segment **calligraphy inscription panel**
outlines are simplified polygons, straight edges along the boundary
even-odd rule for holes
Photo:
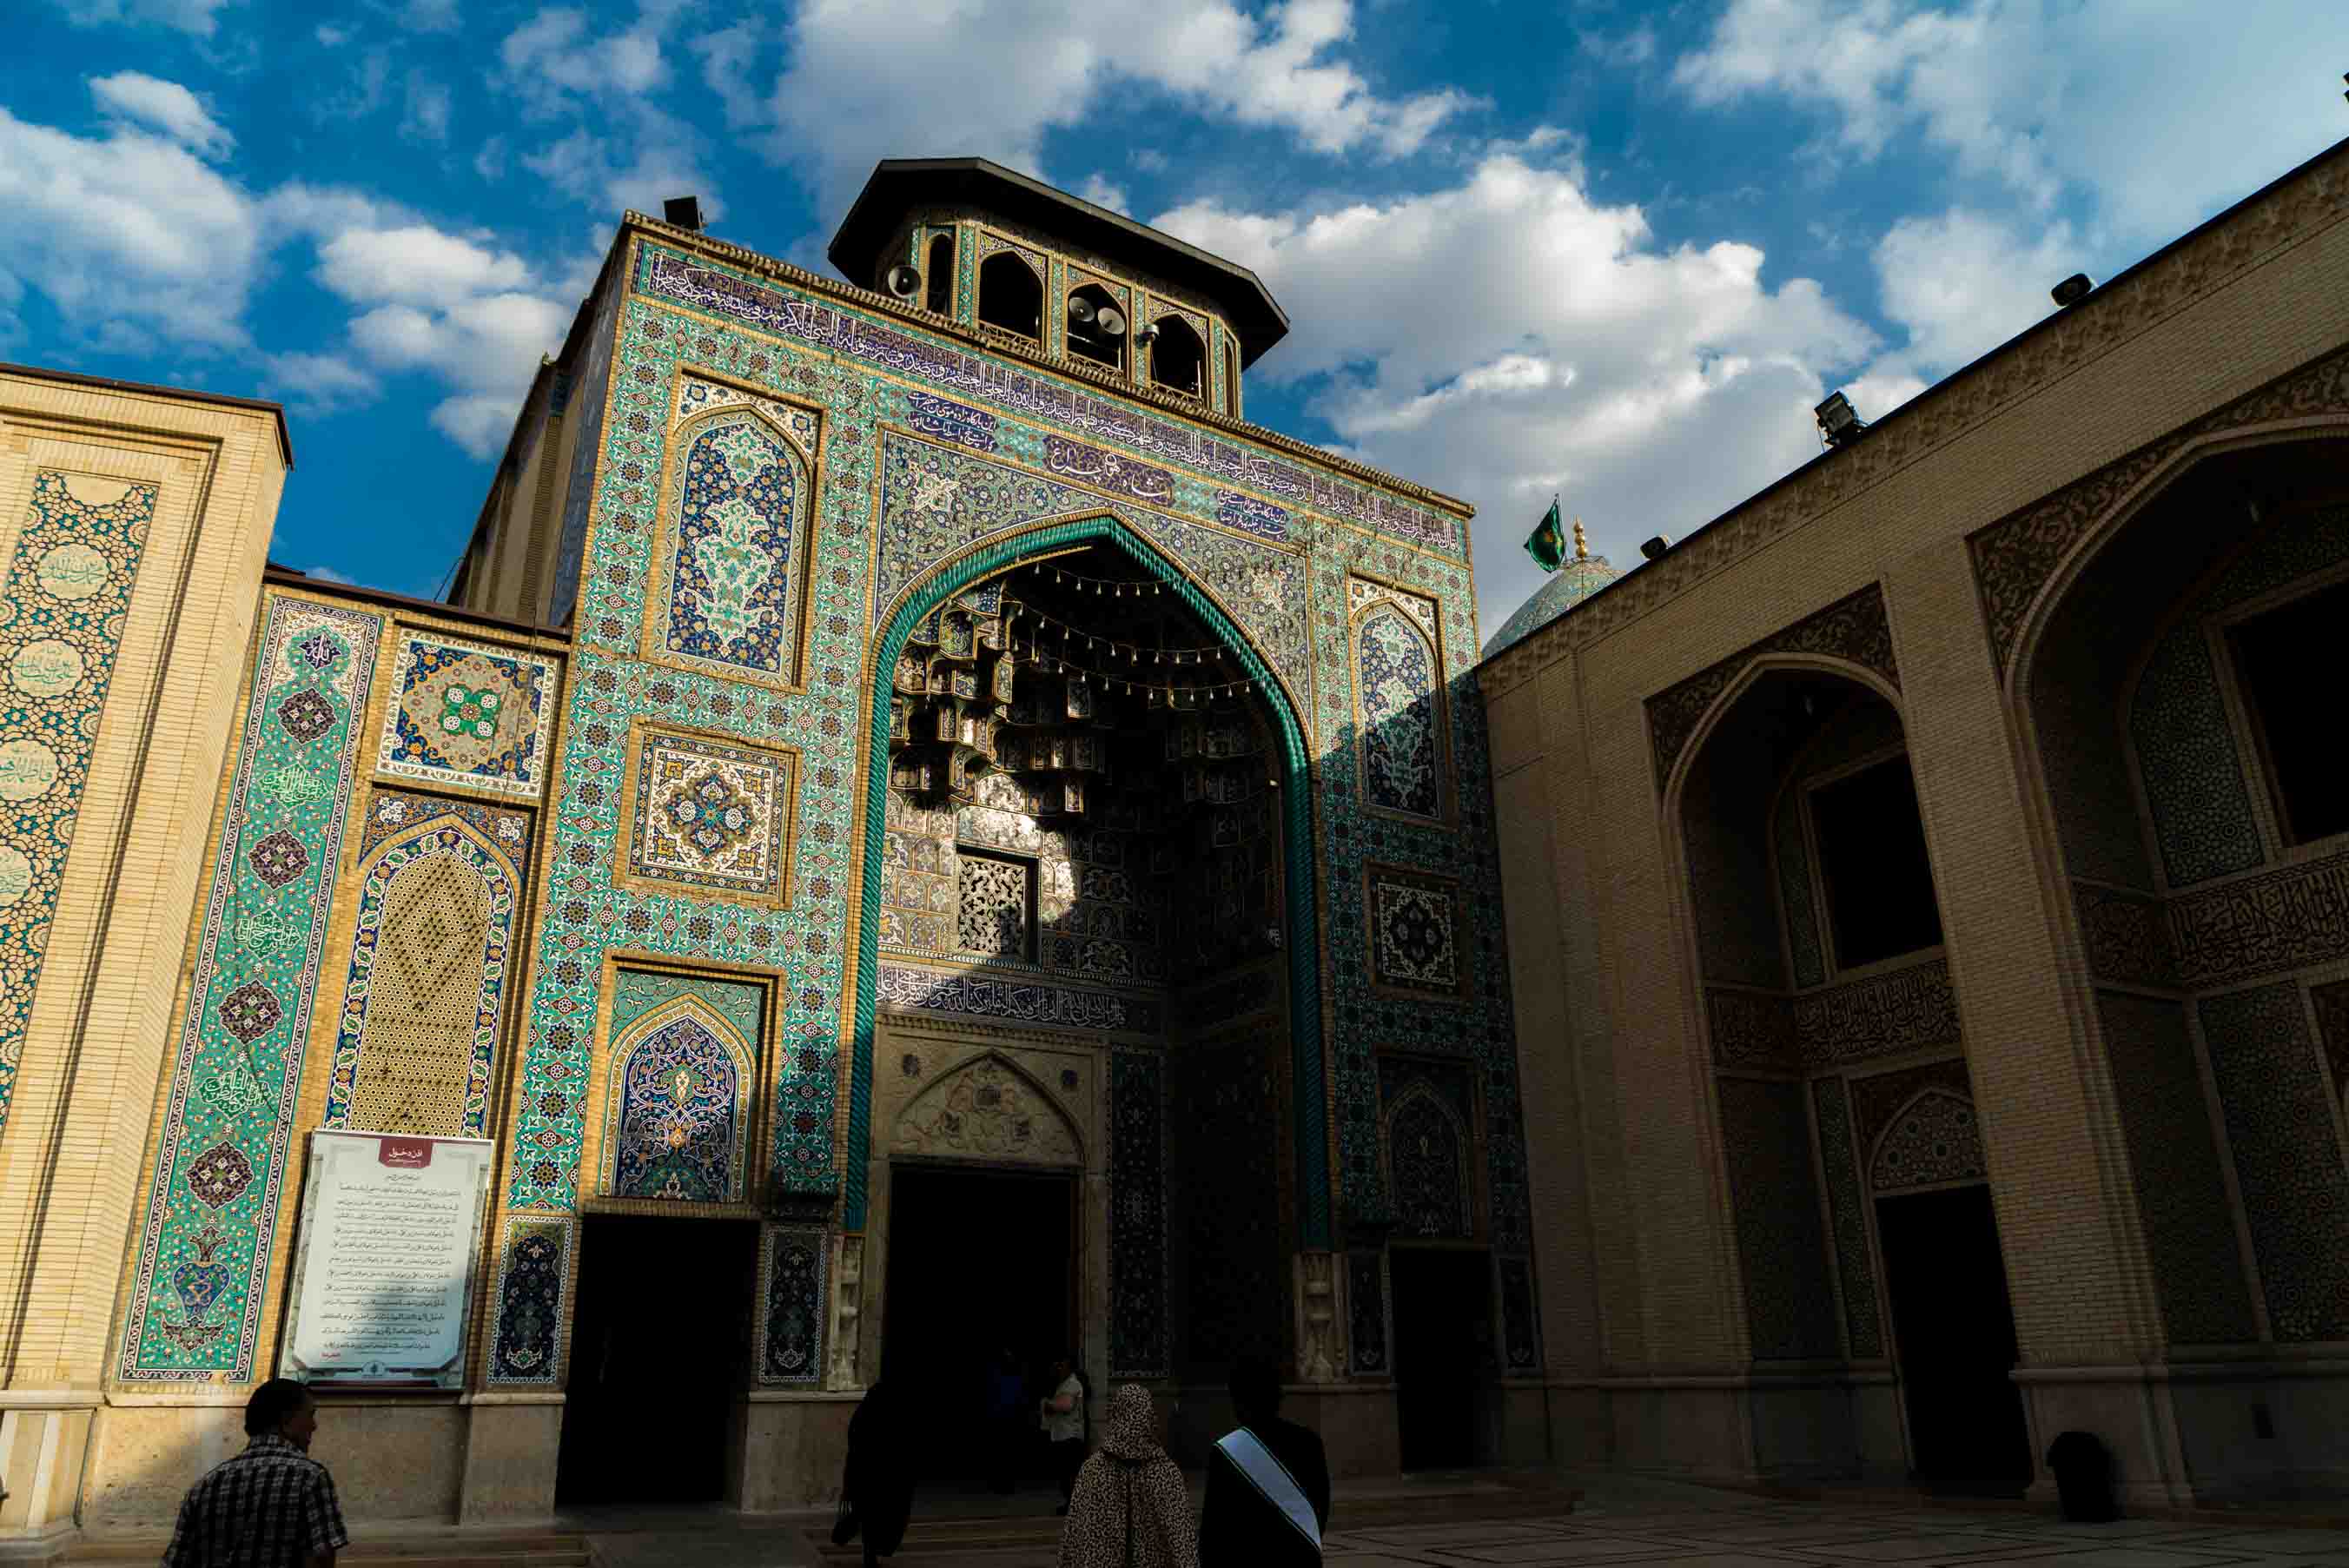
[[[420,1383],[450,1387],[461,1386],[465,1330],[492,1148],[490,1140],[324,1132],[313,1134],[295,1281],[295,1302],[281,1372],[310,1382]]]

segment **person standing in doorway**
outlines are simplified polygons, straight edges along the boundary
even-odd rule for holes
[[[1078,1471],[1084,1460],[1085,1388],[1076,1373],[1074,1356],[1063,1356],[1053,1362],[1054,1392],[1041,1402],[1040,1415],[1061,1497],[1056,1514],[1067,1515]]]
[[[306,1452],[317,1426],[316,1400],[305,1384],[277,1377],[258,1386],[247,1403],[243,1423],[249,1440],[243,1451],[212,1469],[187,1492],[161,1561],[164,1568],[333,1568],[337,1552],[349,1542],[329,1471]]]
[[[1278,1418],[1282,1391],[1277,1367],[1268,1360],[1253,1357],[1237,1363],[1227,1384],[1241,1425],[1216,1442],[1209,1460],[1199,1540],[1200,1568],[1319,1563],[1330,1507],[1330,1485],[1323,1443],[1313,1430]]]

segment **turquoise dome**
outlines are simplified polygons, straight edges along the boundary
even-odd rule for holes
[[[1535,632],[1623,574],[1613,568],[1604,557],[1583,555],[1567,561],[1507,618],[1484,646],[1481,657],[1487,660]]]

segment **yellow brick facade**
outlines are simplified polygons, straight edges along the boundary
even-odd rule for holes
[[[0,1534],[44,1539],[71,1526],[92,1418],[99,1404],[116,1291],[139,1179],[128,1152],[145,1143],[151,1091],[167,1053],[173,991],[194,909],[202,848],[256,604],[255,592],[290,458],[282,416],[272,407],[0,366],[0,552],[14,558],[40,475],[60,475],[80,499],[152,485],[155,498],[56,902],[0,1149],[0,1452],[10,1496],[0,1506]]]
[[[1722,1086],[1734,1078],[1709,1011],[1699,859],[1687,841],[1716,807],[1682,791],[1734,741],[1746,694],[1807,679],[1874,692],[1896,712],[1913,779],[2020,1346],[2020,1383],[2036,1452],[2063,1429],[2086,1427],[2112,1446],[2131,1494],[2168,1502],[2260,1492],[2287,1470],[2313,1487],[2349,1478],[2326,1429],[2339,1412],[2321,1345],[2252,1336],[2226,1349],[2180,1350],[2168,1333],[2147,1237],[2156,1197],[2135,1172],[2055,826],[2064,783],[2039,761],[2050,709],[2033,697],[2033,645],[2081,570],[2204,454],[2262,441],[2339,439],[2349,421],[2329,359],[2349,343],[2349,152],[2337,148],[1713,522],[1485,664],[1532,1179],[1545,1228],[1540,1261],[1556,1454],[1727,1477],[1807,1474],[1898,1480],[1916,1457],[1892,1355],[1785,1356],[1754,1342],[1765,1312],[1741,1253]],[[1875,594],[1897,686],[1807,624],[1830,605]],[[2318,505],[2345,476],[2336,443],[2292,458],[2292,505]],[[2029,533],[2055,541],[2001,580],[1997,545]],[[1895,1052],[1867,1070],[1951,1057],[1946,1048]],[[1693,731],[1675,754],[1660,717],[1679,711]],[[1816,1061],[1775,1074],[1797,1087],[1829,1071]],[[1826,1206],[1815,1187],[1783,1201]]]

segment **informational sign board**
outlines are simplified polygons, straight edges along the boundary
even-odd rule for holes
[[[319,1131],[312,1135],[294,1279],[293,1305],[281,1357],[281,1373],[307,1382],[455,1387],[462,1383],[466,1332],[493,1145],[485,1140]]]

